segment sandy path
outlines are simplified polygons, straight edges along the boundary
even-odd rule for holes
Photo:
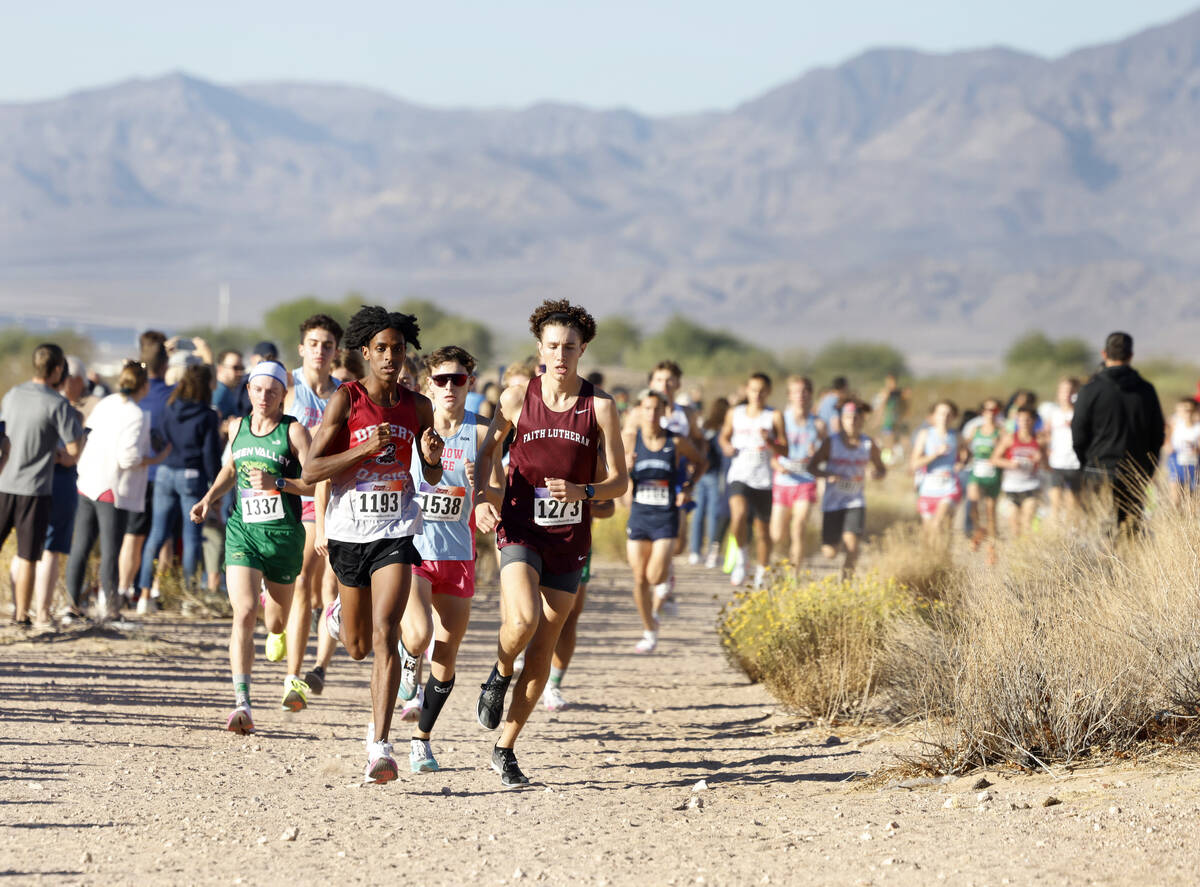
[[[473,719],[478,684],[488,670],[496,628],[496,597],[481,601],[460,664],[459,682],[434,739],[442,773],[409,775],[388,786],[361,786],[362,734],[368,715],[368,668],[338,653],[325,695],[298,716],[273,710],[283,666],[259,662],[255,687],[257,736],[239,739],[219,729],[230,703],[224,623],[157,617],[124,636],[29,641],[5,629],[0,652],[0,872],[6,881],[105,884],[210,883],[232,884],[380,883],[390,876],[414,884],[513,883],[588,884],[968,884],[1193,883],[1194,826],[1200,814],[1200,776],[1164,762],[1046,777],[989,775],[991,799],[978,801],[969,779],[913,791],[855,780],[890,762],[912,737],[794,729],[761,688],[749,685],[723,662],[711,625],[728,587],[705,570],[680,567],[681,614],[666,627],[660,653],[643,659],[628,653],[638,634],[621,566],[601,566],[576,657],[563,688],[573,706],[555,716],[538,709],[517,749],[535,787],[504,791],[486,761],[493,739]],[[406,756],[407,725],[399,725],[397,753]],[[1064,803],[1042,808],[1049,793]],[[280,839],[294,825],[295,841]]]

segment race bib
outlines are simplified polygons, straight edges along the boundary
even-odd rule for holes
[[[406,502],[405,483],[402,479],[390,481],[371,481],[358,483],[352,496],[352,505],[355,518],[359,520],[391,521],[402,519]]]
[[[807,473],[808,467],[807,460],[798,460],[787,458],[779,458],[779,465],[783,472],[795,475],[801,475]]]
[[[1035,469],[1035,463],[1031,459],[1020,457],[1015,460],[1015,465],[1018,470],[1023,472],[1030,473]]]
[[[284,516],[282,495],[278,491],[247,489],[241,489],[240,494],[241,500],[241,514],[243,522],[249,524],[256,524],[267,523],[282,520]]]
[[[936,496],[943,495],[950,495],[954,493],[956,489],[956,482],[953,473],[947,470],[938,470],[927,476],[926,489],[929,495]]]
[[[973,476],[979,479],[991,479],[997,476],[997,467],[988,460],[978,459],[972,463],[972,472]]]
[[[425,520],[433,521],[454,522],[461,519],[465,509],[466,487],[433,486],[423,481],[419,489],[421,511]]]
[[[1184,444],[1176,451],[1176,460],[1179,465],[1185,467],[1196,466],[1198,462],[1198,455],[1196,446]]]
[[[664,480],[650,480],[638,482],[634,497],[634,502],[641,505],[658,507],[669,506],[671,502],[669,481]]]
[[[562,526],[579,524],[582,520],[582,500],[570,501],[561,501],[551,498],[548,488],[534,488],[535,497],[533,501],[534,522],[537,526],[548,527]]]
[[[863,489],[863,482],[861,478],[856,478],[838,477],[834,483],[834,487],[838,492],[849,495],[857,495],[862,493]]]

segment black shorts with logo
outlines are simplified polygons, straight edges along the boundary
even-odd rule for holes
[[[354,588],[370,587],[372,574],[381,568],[394,564],[405,564],[417,566],[423,562],[410,536],[394,539],[385,538],[368,542],[348,542],[336,540],[328,540],[329,564],[339,582],[344,586]]]

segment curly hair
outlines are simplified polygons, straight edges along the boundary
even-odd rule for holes
[[[335,346],[342,339],[343,330],[340,324],[327,314],[317,313],[304,320],[299,326],[299,330],[302,343],[308,331],[315,329],[322,329],[334,336]]]
[[[543,329],[548,325],[560,325],[575,329],[580,335],[583,343],[588,343],[595,337],[596,325],[594,318],[583,307],[572,305],[567,299],[545,300],[530,316],[530,328],[536,339],[541,340]]]
[[[347,350],[352,350],[367,346],[376,335],[385,329],[394,329],[402,334],[407,348],[419,349],[419,326],[414,316],[398,312],[390,312],[380,306],[364,306],[352,316],[344,333],[344,344]]]
[[[434,368],[444,363],[457,362],[465,368],[469,374],[473,374],[477,364],[476,359],[467,351],[458,345],[448,345],[438,349],[425,358],[425,370],[431,374]]]

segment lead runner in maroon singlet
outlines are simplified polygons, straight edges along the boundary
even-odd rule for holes
[[[578,375],[578,362],[595,333],[595,322],[587,311],[564,300],[547,301],[534,311],[529,320],[546,373],[504,391],[476,461],[476,524],[483,533],[496,527],[501,554],[501,623],[496,664],[483,686],[476,712],[481,725],[490,730],[498,727],[515,657],[525,650],[525,664],[516,684],[501,738],[493,750],[491,763],[507,788],[529,784],[517,765],[513,745],[545,687],[557,638],[570,614],[590,547],[590,501],[619,498],[628,486],[628,474],[614,400]],[[512,446],[503,503],[489,500],[488,478],[502,441],[515,424],[516,436]],[[605,450],[603,478],[596,476],[599,446]]]

